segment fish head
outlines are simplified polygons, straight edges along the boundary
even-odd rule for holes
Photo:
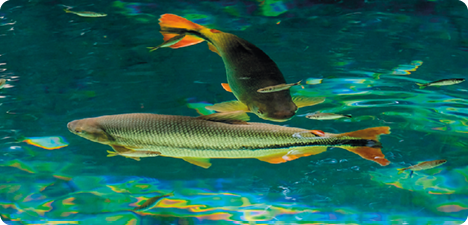
[[[443,164],[447,162],[447,160],[443,159],[439,160],[436,160],[436,164],[438,165]]]
[[[68,123],[67,126],[70,132],[86,139],[103,144],[108,144],[112,141],[112,137],[111,137],[101,128],[97,122],[96,118],[86,118],[88,119],[75,120]]]
[[[267,120],[269,120],[277,122],[284,122],[290,119],[294,116],[298,108],[292,101],[287,101],[286,105],[283,101],[270,101],[263,104],[258,103],[250,107],[251,111],[261,118]]]

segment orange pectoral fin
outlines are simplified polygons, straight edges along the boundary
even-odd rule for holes
[[[384,154],[382,153],[380,148],[364,147],[350,147],[340,146],[340,148],[343,148],[358,155],[363,158],[368,160],[373,161],[381,165],[382,166],[387,166],[391,162],[386,159]]]
[[[221,85],[223,88],[224,89],[229,92],[233,92],[232,91],[228,83],[221,83]]]
[[[184,157],[183,160],[190,163],[201,167],[206,169],[210,167],[212,165],[209,158],[198,158],[188,157]]]
[[[283,163],[289,161],[290,161],[303,157],[307,157],[307,156],[319,154],[327,150],[327,147],[296,147],[287,152],[281,153],[276,154],[257,158],[258,159],[272,164],[276,164]]]

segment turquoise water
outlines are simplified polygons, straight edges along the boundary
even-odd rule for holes
[[[0,8],[0,77],[8,80],[0,93],[1,131],[0,164],[0,216],[8,224],[310,224],[461,224],[468,217],[468,82],[451,86],[420,88],[415,84],[450,78],[465,78],[468,73],[468,9],[461,1],[273,1],[147,1],[135,2],[113,1],[66,1],[54,0],[32,1],[10,0]],[[176,14],[208,27],[235,34],[258,46],[276,62],[288,82],[323,80],[321,84],[292,87],[291,94],[326,97],[326,103],[300,109],[292,120],[282,124],[263,120],[252,114],[250,120],[335,133],[341,133],[377,126],[391,126],[391,134],[381,136],[383,152],[392,163],[384,167],[339,148],[282,164],[271,164],[254,159],[213,159],[210,169],[203,169],[176,158],[158,157],[136,161],[122,157],[105,157],[110,147],[83,139],[69,132],[66,125],[71,120],[104,115],[141,112],[174,115],[197,116],[201,105],[233,100],[234,96],[220,87],[226,80],[224,65],[219,56],[211,52],[204,43],[181,49],[163,48],[151,53],[145,48],[162,43],[157,19],[164,13]],[[436,168],[419,172],[398,174],[396,169],[435,159],[447,159],[448,163]],[[324,121],[308,120],[304,115],[316,111],[352,114],[352,118]],[[67,6],[79,11],[107,12],[106,18],[87,18],[63,12]],[[154,207],[141,211],[131,211],[149,198],[174,192],[172,196],[161,199]]]

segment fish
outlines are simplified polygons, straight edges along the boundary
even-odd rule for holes
[[[307,114],[305,117],[309,119],[320,120],[333,120],[343,118],[352,118],[352,116],[350,115],[346,115],[331,113],[325,113],[315,112],[317,113]]]
[[[172,14],[162,14],[159,20],[160,32],[164,38],[165,43],[175,37],[185,34],[183,38],[169,47],[174,49],[194,45],[206,41],[210,50],[218,54],[222,59],[226,68],[227,83],[222,83],[222,87],[227,91],[233,93],[238,100],[218,103],[205,108],[219,112],[236,112],[241,111],[253,113],[263,119],[280,122],[286,121],[293,117],[299,108],[318,104],[325,101],[325,97],[292,97],[289,90],[266,93],[260,93],[256,90],[267,87],[286,84],[286,81],[282,73],[276,64],[269,56],[256,46],[249,42],[232,34],[223,32],[215,29],[211,29],[192,22],[182,17]]]
[[[404,172],[406,170],[417,171],[430,169],[444,164],[448,161],[444,159],[440,159],[442,160],[438,160],[428,161],[422,162],[412,166],[404,168],[399,168],[396,170],[400,171],[397,173],[400,174]]]
[[[140,151],[157,151],[162,156],[182,159],[190,163],[207,169],[212,165],[209,159],[216,158],[241,159],[253,158],[270,163],[277,164],[324,152],[329,147],[339,147],[354,153],[365,159],[373,161],[383,166],[390,164],[381,150],[381,144],[378,139],[380,135],[390,133],[390,127],[377,127],[339,134],[329,133],[318,130],[311,130],[261,123],[252,123],[244,121],[244,113],[238,113],[235,118],[232,113],[218,113],[196,117],[142,113],[129,113],[80,119],[69,122],[67,126],[70,132],[91,141],[110,146],[117,152]]]
[[[150,198],[143,203],[143,204],[139,206],[134,208],[133,211],[144,210],[149,209],[153,207],[157,204],[157,202],[163,198],[173,196],[173,192],[171,192],[171,193],[163,195],[161,195]]]
[[[420,87],[418,88],[422,89],[429,86],[444,86],[458,84],[465,81],[465,79],[463,78],[453,78],[451,79],[444,79],[428,83],[424,84],[419,83],[415,83]]]
[[[282,84],[271,86],[270,86],[263,88],[257,90],[257,92],[262,93],[268,93],[281,91],[286,90],[296,85],[300,85],[301,81],[298,82],[289,84]]]
[[[151,50],[149,51],[151,52],[163,47],[169,47],[177,43],[183,39],[186,35],[185,33],[182,34],[178,35],[171,38],[165,41],[161,44],[155,47],[146,47]]]
[[[76,15],[84,17],[104,17],[108,15],[104,13],[100,13],[88,11],[79,11],[81,12],[72,11],[68,9],[64,9],[65,12],[68,13],[76,14]]]
[[[107,157],[111,157],[119,155],[136,160],[136,161],[140,161],[140,158],[143,157],[155,157],[160,155],[162,153],[155,151],[129,151],[125,152],[109,151],[110,150],[106,151],[110,154],[107,155]]]
[[[0,89],[3,88],[3,87],[6,83],[7,80],[5,79],[0,79]]]

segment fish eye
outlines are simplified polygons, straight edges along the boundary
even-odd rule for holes
[[[75,133],[79,134],[84,132],[80,129],[75,129]]]
[[[257,111],[258,114],[263,114],[263,110],[262,112],[259,108]]]

